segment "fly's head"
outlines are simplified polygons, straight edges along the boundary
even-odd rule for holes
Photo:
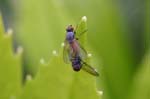
[[[67,35],[66,36],[66,40],[70,43],[72,43],[74,39],[74,27],[73,29],[72,25],[69,25],[66,29]]]
[[[66,32],[74,32],[74,29],[72,25],[68,25],[66,29]]]

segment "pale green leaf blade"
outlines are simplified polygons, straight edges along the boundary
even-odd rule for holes
[[[21,92],[22,82],[21,64],[21,60],[22,48],[20,48],[18,49],[16,54],[14,54],[12,47],[12,34],[10,30],[8,33],[4,33],[4,32],[1,16],[0,17],[0,30],[1,28],[0,33],[0,98],[5,99],[7,99],[18,98]]]

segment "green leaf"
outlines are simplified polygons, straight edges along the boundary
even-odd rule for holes
[[[53,57],[51,61],[47,64],[42,62],[43,63],[40,63],[39,73],[38,71],[37,75],[33,81],[32,80],[27,82],[27,84],[25,86],[23,94],[21,98],[22,99],[34,99],[32,98],[41,99],[51,99],[49,98],[58,99],[67,99],[68,95],[68,89],[70,89],[70,85],[72,80],[72,74],[70,70],[69,66],[65,65],[64,64],[61,60],[63,60],[59,58],[61,57],[55,56],[57,57]],[[41,61],[44,61],[42,58]]]
[[[133,83],[131,99],[149,99],[150,97],[150,76],[149,78],[150,72],[150,53],[146,54],[146,55],[141,65],[141,69],[140,67],[134,79],[134,83]]]
[[[3,99],[8,99],[17,98],[21,92],[22,75],[21,70],[21,57],[22,49],[19,48],[15,54],[13,53],[12,44],[12,34],[10,30],[8,33],[4,33],[4,31],[1,15],[0,16],[0,97]]]
[[[140,65],[140,67],[136,73],[136,74],[134,78],[132,89],[131,95],[131,99],[149,99],[150,97],[150,76],[149,78],[150,72],[150,27],[149,29],[150,25],[150,11],[149,13],[150,5],[150,0],[147,0],[146,5],[146,13],[145,24],[146,22],[145,27],[146,30],[144,34],[143,32],[144,36],[144,40],[143,38],[144,41],[143,48],[145,48],[145,55]]]
[[[24,91],[22,95],[21,99],[34,99],[32,98],[41,99],[51,99],[49,98],[56,99],[94,99],[98,99],[98,96],[96,92],[95,83],[95,77],[92,76],[82,71],[78,72],[74,72],[72,69],[71,64],[67,65],[64,63],[60,54],[58,54],[53,56],[49,63],[45,63],[43,58],[41,61],[39,71],[36,76],[35,79],[28,81],[27,82],[24,88]]]
[[[97,2],[97,7],[95,10],[97,9],[99,11],[92,20],[97,24],[92,26],[89,28],[93,28],[93,33],[95,34],[88,34],[90,35],[89,40],[90,45],[91,43],[92,48],[96,54],[95,57],[97,54],[97,59],[96,59],[100,65],[97,64],[100,72],[101,76],[99,76],[99,86],[103,86],[104,96],[107,99],[123,99],[127,98],[131,84],[133,73],[134,60],[131,51],[130,45],[127,40],[126,37],[127,32],[126,29],[125,23],[121,16],[118,9],[120,8],[118,6],[115,0],[114,2],[107,0],[103,0],[98,3]],[[126,95],[123,94],[127,93],[126,94]]]

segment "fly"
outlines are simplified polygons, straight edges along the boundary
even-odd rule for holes
[[[70,25],[66,28],[66,38],[64,44],[65,42],[65,44],[63,52],[63,58],[65,63],[70,63],[71,61],[72,66],[74,71],[80,71],[82,69],[87,72],[95,76],[99,76],[98,72],[91,66],[84,61],[87,57],[87,53],[86,51],[81,45],[78,41],[79,38],[76,38],[75,33],[76,35],[76,32],[73,27],[74,26]],[[82,32],[81,31],[80,35],[86,32],[86,30]]]

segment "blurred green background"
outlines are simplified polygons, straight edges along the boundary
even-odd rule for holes
[[[150,71],[150,19],[150,0],[85,0],[0,0],[0,9],[2,18],[0,20],[0,79],[0,99],[77,99],[146,99],[150,99],[150,77],[149,79]],[[101,75],[98,77],[93,77],[82,71],[78,73],[73,72],[71,66],[64,63],[62,57],[62,49],[61,45],[65,38],[65,29],[68,24],[73,24],[75,27],[80,21],[83,16],[87,16],[87,25],[88,31],[86,37],[86,46],[84,45],[88,52],[93,54],[90,60],[90,64],[95,66]],[[56,51],[58,55],[52,55]],[[10,33],[12,28],[13,34]]]

